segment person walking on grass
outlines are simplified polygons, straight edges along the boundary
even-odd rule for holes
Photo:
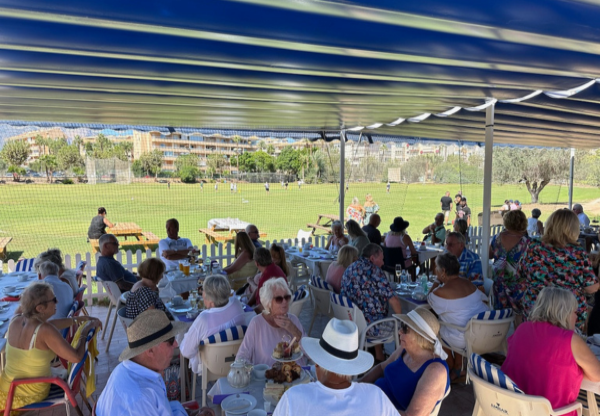
[[[269,185],[268,181],[267,183],[266,181],[264,186],[265,186],[266,193],[269,194],[269,189],[270,191]]]
[[[450,213],[452,210],[453,205],[453,201],[451,197],[450,198],[450,193],[451,192],[447,191],[440,201],[441,209],[444,215],[444,222],[446,225],[450,225],[449,219]]]
[[[387,182],[386,188],[388,195],[390,192],[391,184],[389,180]]]

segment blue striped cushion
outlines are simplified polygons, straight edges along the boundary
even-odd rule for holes
[[[306,295],[307,294],[305,285],[302,285],[295,291],[292,297],[292,302],[303,299]]]
[[[498,368],[492,365],[480,356],[478,354],[472,353],[470,359],[470,365],[477,376],[497,386],[517,393],[524,394],[522,390],[518,388],[516,384]]]
[[[513,316],[513,311],[510,307],[509,309],[494,310],[482,312],[472,318],[478,320],[498,320],[508,318]]]
[[[242,339],[248,327],[239,325],[237,326],[228,328],[216,334],[212,335],[205,339],[200,342],[200,345],[212,344],[231,341]]]
[[[65,403],[65,394],[63,389],[59,386],[55,384],[51,384],[49,395],[42,401],[30,404],[19,409],[33,410],[38,409],[45,408]]]
[[[32,259],[27,259],[19,260],[16,265],[16,271],[19,272],[27,272],[32,271],[33,268],[34,258],[30,258]]]
[[[352,302],[346,297],[341,295],[335,294],[337,293],[332,292],[330,295],[330,301],[335,304],[349,308],[353,308],[354,306]]]
[[[315,287],[326,290],[333,291],[333,288],[326,282],[314,274],[312,277],[311,275],[311,284]]]

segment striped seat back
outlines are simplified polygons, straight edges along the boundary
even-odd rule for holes
[[[347,297],[340,295],[337,294],[333,292],[330,295],[330,301],[333,305],[334,304],[349,308],[354,308],[354,304]]]
[[[490,383],[513,392],[524,394],[522,390],[518,388],[516,384],[497,367],[493,366],[479,355],[474,353],[470,356],[469,364],[473,371],[477,376]]]
[[[70,389],[74,391],[75,393],[79,392],[79,386],[81,378],[82,373],[85,363],[89,356],[88,351],[89,344],[94,336],[95,332],[95,328],[89,331],[85,340],[85,348],[84,355],[81,361],[71,367],[67,381]]]
[[[339,319],[344,320],[348,320],[352,321],[356,323],[357,308],[355,306],[347,297],[331,292],[330,295],[330,300],[331,308],[333,312],[333,316]],[[359,332],[361,329],[359,326]]]
[[[494,310],[482,312],[472,318],[476,320],[499,320],[509,318],[513,316],[513,311],[510,307],[509,309]]]
[[[308,295],[308,291],[305,285],[302,285],[294,292],[292,298],[292,302],[294,302],[303,299]]]
[[[313,275],[310,280],[312,285],[317,288],[330,291],[333,291],[333,289],[331,285],[330,285],[319,277],[315,275]]]
[[[32,259],[22,259],[17,262],[15,271],[20,272],[28,272],[32,271],[35,258],[30,258]]]
[[[205,339],[200,342],[200,345],[214,344],[219,343],[238,340],[243,338],[248,327],[239,325],[237,326],[231,327],[212,335]]]

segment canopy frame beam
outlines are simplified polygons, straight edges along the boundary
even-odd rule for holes
[[[492,167],[494,136],[494,121],[495,103],[493,103],[486,108],[485,138],[484,159],[483,197],[482,233],[480,255],[482,264],[483,278],[490,278],[489,273],[489,247],[491,231],[491,223],[490,219],[491,211],[492,175],[493,171]]]

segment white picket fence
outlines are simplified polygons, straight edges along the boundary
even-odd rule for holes
[[[83,255],[79,254],[75,255],[74,259],[69,255],[65,255],[65,264],[66,268],[74,268],[83,260],[87,262],[84,271],[87,288],[84,294],[84,300],[87,300],[87,304],[91,305],[94,298],[100,299],[109,298],[103,286],[92,279],[96,276],[96,265],[100,253],[90,253],[88,252]],[[213,245],[204,245],[200,247],[202,257],[209,257],[213,260],[218,260],[223,267],[233,262],[235,256],[233,251],[234,245],[229,242],[225,244]],[[144,252],[138,249],[134,254],[130,251],[124,252],[119,251],[115,257],[127,270],[134,272],[137,268],[145,259],[157,256],[156,252],[149,249]],[[264,245],[268,249],[272,243],[285,244],[292,246],[309,243],[317,247],[324,247],[327,241],[326,236],[313,236],[307,240],[298,238],[294,239],[266,241]],[[7,261],[8,271],[10,272],[16,270],[16,263],[13,259]]]
[[[470,240],[468,245],[468,249],[480,255],[483,248],[487,250],[490,242],[483,244],[483,240],[482,231],[483,227],[480,226],[476,227],[471,226],[468,231],[468,233]],[[495,225],[491,227],[490,238],[500,233],[504,228],[502,225]]]

